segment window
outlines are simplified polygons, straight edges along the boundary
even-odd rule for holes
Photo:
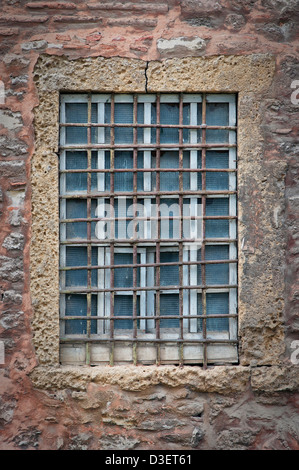
[[[128,363],[156,364],[199,364],[237,362],[237,216],[236,193],[236,97],[232,94],[181,94],[65,94],[61,96],[60,140],[60,285],[61,359],[62,363],[113,364]]]

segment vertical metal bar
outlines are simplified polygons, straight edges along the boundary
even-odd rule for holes
[[[114,363],[114,319],[113,321],[114,313],[114,299],[115,295],[114,290],[114,269],[112,266],[110,269],[110,287],[111,291],[110,296],[110,345],[109,360],[111,367]],[[110,225],[110,239],[114,240],[115,234],[115,219],[113,218],[115,213],[114,208],[114,166],[114,159],[115,157],[114,148],[111,148],[110,151],[110,189],[112,196],[110,196],[110,210],[113,213],[111,218]],[[114,96],[112,93],[111,98],[111,125],[114,124],[115,106],[114,100]],[[110,243],[110,264],[114,267],[114,241],[112,241]],[[112,125],[110,131],[110,140],[111,146],[114,146],[115,140],[115,130],[113,125]]]
[[[156,146],[157,144],[156,153],[156,191],[160,191],[160,171],[157,169],[160,168],[160,129],[158,126],[156,129]],[[156,261],[157,265],[156,270],[156,286],[160,286],[160,244],[159,240],[156,244]],[[157,194],[156,198],[157,233],[158,241],[161,237],[161,232],[160,209],[160,196],[161,195]],[[156,102],[156,122],[159,126],[160,122],[160,94],[158,94]],[[159,288],[156,292],[156,316],[159,317],[160,315],[160,292]],[[161,362],[161,352],[160,343],[156,341],[156,361],[158,366]],[[156,320],[156,339],[160,340],[160,320],[158,317]]]
[[[134,145],[133,156],[133,192],[136,193],[137,191],[137,150],[136,146],[137,142],[137,127],[135,126],[137,123],[137,95],[134,95],[133,106],[133,141]],[[133,338],[137,340],[137,293],[135,289],[133,291]],[[133,288],[137,288],[137,270],[136,266],[137,262],[137,240],[133,247]],[[133,200],[133,239],[137,239],[137,223],[136,219],[137,201],[137,197],[134,193]],[[133,362],[135,366],[137,363],[137,343],[135,340],[133,343]]]
[[[202,276],[202,285],[204,286],[202,290],[202,296],[203,332],[203,337],[204,341],[203,346],[203,368],[206,369],[207,367],[207,345],[205,341],[207,337],[207,321],[206,317],[207,313],[206,296],[206,270],[205,263],[201,264]],[[206,140],[206,127],[205,129],[206,121],[206,94],[203,94],[202,105],[202,125],[204,126],[202,129],[202,145],[203,143],[202,152],[202,190],[205,191],[206,189],[206,150],[205,146]],[[202,236],[201,259],[203,261],[205,261],[205,253],[206,231],[206,224],[205,220],[206,212],[206,196],[202,194],[202,213],[203,219],[202,224]]]
[[[90,221],[91,215],[91,195],[90,197],[91,189],[91,149],[88,149],[87,156],[88,160],[87,165],[88,172],[87,173],[87,217]],[[91,235],[91,223],[89,220],[87,223],[87,238],[88,242],[87,247],[87,265],[90,267],[92,264],[92,258]],[[91,315],[91,292],[87,293],[87,336],[90,339],[91,331],[91,321],[88,317],[92,316]],[[91,143],[91,94],[88,95],[88,116],[87,139],[88,145],[92,144]],[[86,341],[86,364],[90,365],[91,358],[90,343]],[[92,272],[89,268],[87,271],[87,288],[90,292],[91,287],[91,276]]]
[[[179,336],[180,340],[183,340],[183,263],[183,208],[183,197],[182,193],[183,189],[183,147],[182,149],[183,141],[183,129],[180,127],[179,130],[179,189],[180,193],[179,198],[179,208],[180,216],[179,223],[180,221],[179,237],[181,241],[179,243],[179,309],[179,317],[180,331]],[[179,123],[181,127],[183,123],[183,95],[181,92],[179,103]],[[184,359],[183,355],[184,347],[183,341],[179,341],[179,361],[181,366],[183,365]]]

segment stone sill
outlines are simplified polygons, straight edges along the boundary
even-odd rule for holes
[[[204,370],[200,367],[186,366],[182,367],[172,366],[99,366],[92,367],[88,366],[80,366],[40,365],[31,372],[30,376],[34,386],[39,389],[50,390],[69,389],[83,391],[87,389],[89,383],[118,386],[121,390],[132,391],[141,391],[153,386],[162,385],[174,388],[181,386],[189,387],[198,392],[209,393],[232,394],[245,392],[250,386],[253,392],[262,393],[290,392],[299,391],[299,366],[287,364],[257,367],[245,366],[216,366]]]

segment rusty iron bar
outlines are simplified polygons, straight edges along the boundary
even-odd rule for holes
[[[226,260],[219,260],[189,261],[175,262],[153,263],[146,263],[128,264],[110,265],[112,264],[104,265],[82,266],[76,266],[60,267],[59,270],[61,271],[84,270],[88,269],[93,270],[105,269],[116,268],[132,268],[136,267],[136,268],[168,266],[178,266],[182,264],[184,266],[189,266],[207,264],[230,264],[237,263],[239,259],[230,259]]]
[[[115,272],[113,268],[111,268],[110,273],[110,329],[110,340],[109,361],[111,366],[115,365],[114,364],[114,321],[112,317],[114,316],[114,298],[115,294],[114,283],[114,274]],[[113,170],[110,174],[110,186],[111,190],[110,199],[110,204],[113,211],[114,211],[114,170],[114,160],[115,156],[114,149],[115,135],[115,131],[114,127],[111,127],[110,132],[110,142],[112,146],[110,150],[110,168]],[[114,266],[114,240],[113,237],[110,241],[110,264]],[[115,110],[114,95],[112,95],[111,100],[111,122],[114,123]],[[111,221],[112,229],[112,238],[115,234],[115,226],[114,221]]]
[[[203,315],[202,324],[203,338],[206,339],[207,337],[206,311],[206,290],[204,287],[202,290],[202,309]],[[206,120],[206,94],[203,94],[202,101],[202,122],[204,126],[202,129],[202,140],[203,144],[206,144],[206,126],[205,128]],[[203,218],[202,225],[202,233],[203,241],[201,249],[201,260],[205,262],[205,243],[204,241],[206,237],[206,222]],[[207,348],[205,342],[203,349],[203,368],[206,369],[208,360],[207,355]],[[206,284],[206,273],[205,264],[202,264],[201,274],[202,276],[202,282],[205,287]],[[207,148],[203,147],[202,152],[202,168],[205,169],[206,167],[206,149]],[[202,200],[202,212],[203,216],[206,216],[206,195],[203,195]],[[202,172],[202,190],[205,191],[206,189],[206,172]]]
[[[182,216],[183,212],[183,174],[181,170],[183,167],[183,151],[182,147],[183,141],[183,128],[181,127],[179,129],[179,192],[179,208],[181,216],[180,218],[179,235],[181,240],[179,243],[179,309],[179,316],[180,332],[179,337],[182,341],[184,337],[183,328],[183,264],[182,266],[183,258],[183,220]],[[183,96],[180,92],[179,101],[179,122],[180,126],[184,125],[183,124]],[[179,362],[180,366],[183,366],[184,360],[184,355],[183,342],[179,344]]]
[[[166,319],[177,319],[179,315],[169,315],[149,316],[143,315],[145,316],[138,316],[138,320],[147,319],[145,320]],[[234,318],[238,317],[238,314],[209,314],[207,319],[214,318]],[[66,315],[68,316],[60,317],[60,321],[73,320],[86,320],[86,316],[82,315],[78,316],[72,316]],[[100,316],[92,315],[89,320],[107,320],[107,316]],[[132,316],[128,315],[129,316],[116,316],[110,317],[114,319],[128,320],[132,320]],[[203,318],[205,315],[184,315],[184,319],[188,319]]]
[[[171,339],[151,338],[147,339],[143,338],[134,338],[130,337],[126,338],[119,338],[115,337],[113,341],[116,342],[129,343],[133,342],[148,343],[159,343],[157,344],[166,343],[164,344],[171,343],[175,343],[182,342],[186,344],[192,343],[201,344],[201,343],[208,344],[237,344],[239,340],[235,339],[215,339],[211,338],[195,339]],[[71,337],[73,338],[62,337],[61,340],[62,343],[75,342],[82,342],[82,343],[87,341],[96,343],[105,342],[110,342],[110,338],[97,338]]]
[[[135,219],[133,216],[127,217],[99,217],[83,218],[61,219],[58,221],[61,223],[69,223],[84,222],[109,221],[113,220],[117,221],[134,220],[140,221],[144,220],[148,221],[165,220],[203,220],[201,219],[210,220],[233,220],[237,219],[237,216],[232,216],[226,215],[228,216],[168,216],[164,216],[154,217],[156,216],[145,217],[137,216]]]
[[[131,191],[133,192],[120,191],[91,193],[87,196],[86,194],[76,194],[60,195],[60,199],[86,199],[87,197],[94,198],[102,197],[103,198],[123,196],[131,196],[129,197],[137,196],[141,196],[143,197],[148,194],[151,196],[169,196],[173,195],[177,196],[181,194],[182,196],[195,195],[200,196],[209,195],[213,196],[218,195],[230,195],[237,194],[237,191],[224,190],[210,191],[206,190],[202,190],[170,191],[160,191],[151,191],[150,193],[138,192]],[[112,176],[115,173],[111,173]]]
[[[161,129],[161,128],[198,130],[205,128],[209,130],[233,130],[231,131],[237,130],[237,126],[228,126],[206,125],[195,125],[181,124],[183,125],[177,124],[153,124],[131,123],[132,124],[126,123],[67,123],[60,123],[60,127],[86,127],[115,128],[119,127],[123,128],[146,128]]]
[[[156,290],[156,316],[158,317],[156,323],[156,338],[157,342],[156,347],[156,364],[159,365],[161,364],[161,352],[159,340],[160,340],[160,303],[160,290]],[[160,247],[161,227],[161,222],[158,218],[157,225],[157,232],[156,253],[156,262],[158,265],[156,270],[155,277],[156,285],[160,285]],[[160,167],[161,149],[160,151],[160,127],[156,128],[156,141],[158,145],[156,149],[156,169]],[[156,101],[156,119],[158,126],[160,125],[160,95],[158,93]],[[160,191],[160,173],[158,170],[156,173],[156,188],[159,193]],[[157,208],[157,216],[161,214],[159,212],[160,202],[160,194],[156,194]]]
[[[213,168],[204,168],[206,169],[199,168],[195,169],[187,168],[178,169],[180,168],[138,168],[136,172],[178,172],[178,171],[191,173],[198,172],[232,172],[236,173],[238,169],[222,168],[217,169]],[[85,173],[89,172],[94,173],[110,173],[113,171],[109,168],[110,169],[67,169],[59,170],[61,174],[74,173]],[[119,172],[120,173],[124,172],[125,173],[132,172],[136,171],[132,168],[125,169],[114,169],[113,172],[115,173]]]
[[[104,240],[97,239],[93,239],[89,241],[85,239],[71,239],[66,241],[62,240],[60,243],[63,245],[87,245],[88,242],[94,245],[106,245],[113,242],[120,244],[134,244],[137,240],[127,239],[102,239]],[[174,243],[178,243],[182,240],[178,239],[158,239],[160,238],[155,239],[149,238],[151,239],[141,239],[137,239],[139,243],[146,243],[151,244],[162,243],[167,244]],[[220,238],[206,238],[207,243],[236,243],[238,239]],[[189,239],[187,238],[182,241],[187,244],[196,242],[196,239]]]
[[[133,200],[133,214],[134,218],[133,229],[133,238],[136,239],[137,237],[137,223],[136,219],[137,209],[137,195],[136,197],[137,189],[137,142],[138,140],[136,123],[137,125],[137,96],[135,93],[133,100],[133,124],[135,124],[133,131],[133,140],[134,144],[133,157],[133,189],[134,193]],[[137,292],[133,290],[133,338],[136,339],[137,337]],[[133,288],[137,287],[137,270],[136,266],[137,262],[137,247],[136,242],[133,246]],[[133,364],[136,365],[137,363],[137,350],[136,343],[133,343],[133,349],[132,353],[133,357]]]
[[[91,323],[90,319],[91,313],[91,303],[92,299],[91,297],[91,293],[87,293],[87,335],[90,339],[91,331]],[[87,166],[89,171],[87,174],[87,195],[89,195],[91,190],[91,175],[90,171],[91,167],[91,158],[92,160],[91,150],[87,150]],[[87,136],[88,144],[91,144],[91,129],[90,125],[91,121],[91,96],[89,93],[88,98],[88,119]],[[91,361],[90,343],[86,342],[86,365],[90,365]],[[90,243],[87,246],[87,261],[88,265],[92,265],[92,248]],[[91,218],[91,198],[87,197],[87,216],[89,220]],[[87,273],[87,285],[90,290],[92,285],[91,278],[92,272],[89,270]],[[87,238],[90,242],[91,239],[91,222],[89,221],[87,223]]]
[[[191,144],[187,143],[179,145],[179,144],[162,143],[150,144],[136,144],[132,143],[128,144],[77,144],[61,145],[59,150],[85,150],[92,149],[96,150],[98,149],[129,150],[133,148],[144,149],[158,149],[156,148],[165,149],[176,149],[181,148],[190,149],[211,148],[209,149],[224,148],[236,148],[238,144],[231,144],[226,142],[221,144],[215,143],[203,143]]]
[[[177,285],[169,286],[161,286],[155,285],[157,286],[148,286],[138,287],[122,288],[118,287],[117,290],[118,292],[139,291],[154,291],[173,290],[177,290],[181,287]],[[116,289],[106,288],[95,288],[89,289],[83,286],[75,289],[61,289],[59,293],[66,294],[75,294],[93,292],[91,293],[102,292],[114,292]],[[209,289],[228,289],[237,288],[237,284],[198,284],[200,285],[184,286],[184,290],[198,289],[196,290]]]

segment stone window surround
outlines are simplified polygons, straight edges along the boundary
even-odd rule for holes
[[[278,298],[283,299],[283,278],[281,284],[281,293],[273,292],[271,278],[246,278],[245,263],[259,263],[258,256],[254,251],[243,217],[250,196],[243,190],[238,202],[239,300],[239,365],[210,367],[204,372],[201,366],[99,366],[60,366],[59,361],[59,208],[58,188],[59,98],[61,92],[149,92],[238,93],[238,187],[244,187],[249,175],[254,177],[257,188],[263,186],[264,190],[256,195],[270,211],[270,202],[274,196],[277,209],[283,208],[283,194],[277,195],[270,187],[265,190],[263,184],[266,170],[262,166],[263,138],[260,126],[260,101],[270,88],[275,70],[275,60],[270,54],[255,54],[248,56],[232,56],[202,57],[146,62],[137,59],[97,57],[73,60],[42,54],[35,67],[34,74],[38,104],[34,110],[35,148],[31,163],[32,217],[30,256],[30,289],[33,312],[32,325],[34,345],[39,365],[34,370],[32,376],[34,383],[41,388],[63,387],[84,388],[89,381],[114,384],[130,390],[136,390],[159,383],[175,386],[191,384],[203,391],[211,391],[213,377],[226,377],[218,385],[228,391],[245,387],[250,375],[250,366],[279,365],[285,350],[283,324],[277,317],[282,317],[283,303],[268,314],[267,323],[275,323],[275,334],[266,336],[252,335],[251,317],[256,318],[260,309]],[[269,243],[275,251],[284,250],[273,226],[269,223],[266,234]],[[243,291],[250,288],[255,297],[257,306],[250,305]],[[253,354],[257,348],[259,354]]]

